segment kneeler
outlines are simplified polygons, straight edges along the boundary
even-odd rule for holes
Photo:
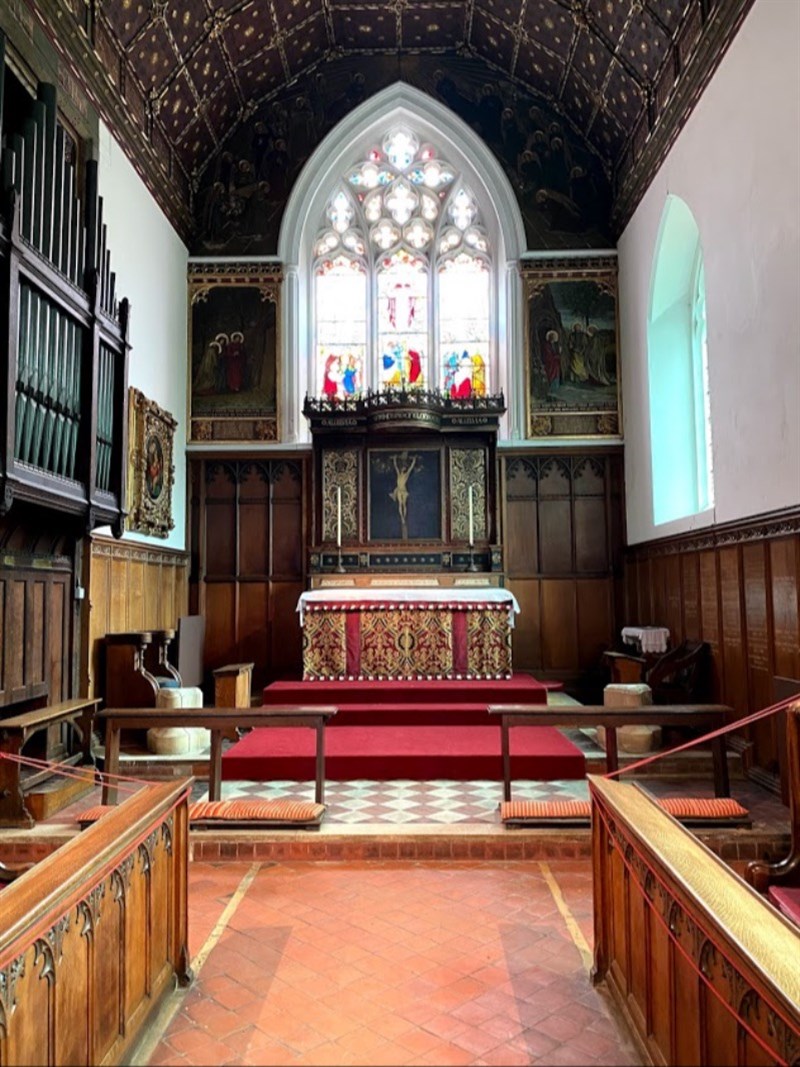
[[[592,806],[588,800],[569,800],[523,801],[506,801],[500,804],[500,819],[506,827],[541,826],[589,826]],[[657,798],[651,796],[655,803],[682,823],[696,827],[731,826],[751,826],[749,811],[730,798],[693,798],[689,797]]]
[[[224,827],[234,829],[318,829],[326,811],[326,805],[313,802],[288,799],[267,799],[238,798],[225,801],[197,801],[189,804],[189,821],[192,829],[208,829]],[[95,822],[114,807],[110,805],[98,805],[88,809],[76,817],[81,830]]]

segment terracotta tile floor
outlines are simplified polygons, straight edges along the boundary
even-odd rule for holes
[[[423,1064],[639,1064],[640,1058],[616,1021],[604,996],[590,985],[591,871],[587,862],[521,863],[415,862],[236,864],[194,863],[190,869],[191,950],[197,974],[192,988],[176,994],[135,1062],[153,1064],[366,1065]]]

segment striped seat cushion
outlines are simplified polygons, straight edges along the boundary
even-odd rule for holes
[[[225,801],[197,801],[190,806],[189,815],[191,822],[214,823],[256,823],[304,825],[319,824],[326,810],[324,805],[312,802],[287,799],[266,800],[262,799],[239,798]]]
[[[115,805],[104,805],[100,804],[86,809],[81,813],[76,816],[76,820],[83,829],[95,822],[108,812],[115,809]]]
[[[589,800],[549,800],[545,801],[515,801],[505,802],[500,805],[500,818],[503,823],[572,824],[589,823],[591,808]],[[677,797],[656,799],[658,805],[678,820],[700,824],[716,822],[747,821],[750,813],[732,798],[699,798]]]
[[[529,822],[585,823],[589,821],[591,808],[589,800],[551,800],[547,801],[515,801],[503,802],[500,806],[501,821],[505,823],[522,821]]]

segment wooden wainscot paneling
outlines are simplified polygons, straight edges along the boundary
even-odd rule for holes
[[[72,696],[75,629],[73,615],[74,541],[31,529],[23,530],[0,524],[0,707],[32,700],[59,702]]]
[[[514,665],[518,669],[535,670],[540,677],[561,679],[579,696],[597,700],[604,679],[602,653],[613,645],[615,632],[619,629],[617,588],[622,562],[622,532],[624,525],[621,488],[621,454],[618,450],[588,454],[570,450],[558,453],[528,450],[502,453],[503,523],[507,569],[506,585],[517,597],[521,610],[513,636]]]
[[[628,623],[669,626],[673,645],[685,640],[706,640],[712,649],[711,700],[732,705],[740,717],[770,705],[784,695],[787,682],[800,679],[800,508],[713,527],[700,532],[630,547],[625,556],[625,580]],[[747,728],[732,742],[743,750],[748,773],[776,791],[786,792],[780,783],[783,719],[769,718]]]
[[[256,691],[278,677],[299,677],[302,671],[302,638],[295,606],[306,585],[305,565],[307,542],[306,490],[308,457],[257,459],[242,458],[195,460],[192,465],[192,549],[196,562],[191,593],[192,608],[206,617],[204,668],[207,674],[230,662],[254,662],[253,685]]]
[[[188,782],[147,786],[3,890],[4,927],[0,937],[0,1061],[4,1064],[114,1064],[123,1062],[176,980],[185,985],[191,980],[188,953],[187,888],[188,866]]]
[[[796,1063],[800,1039],[800,930],[770,906],[682,826],[667,815],[636,786],[591,777],[595,938],[594,982],[605,983],[646,1051],[646,1061],[661,1064],[726,1064],[744,1067],[773,1063]]]
[[[88,541],[86,567],[88,594],[88,606],[84,613],[85,650],[82,671],[85,692],[91,695],[102,695],[103,676],[102,669],[103,638],[109,633],[177,627],[179,617],[188,613],[188,585],[189,553],[133,541],[118,541],[108,537],[92,536]]]

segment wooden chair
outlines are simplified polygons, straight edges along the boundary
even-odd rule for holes
[[[644,681],[652,688],[654,704],[683,704],[702,703],[707,697],[709,644],[701,641],[685,641],[660,657],[645,673]]]
[[[750,862],[745,869],[745,879],[758,890],[765,893],[772,903],[789,918],[800,925],[800,701],[787,709],[786,718],[787,764],[789,771],[790,845],[789,854],[779,862],[760,860]]]

